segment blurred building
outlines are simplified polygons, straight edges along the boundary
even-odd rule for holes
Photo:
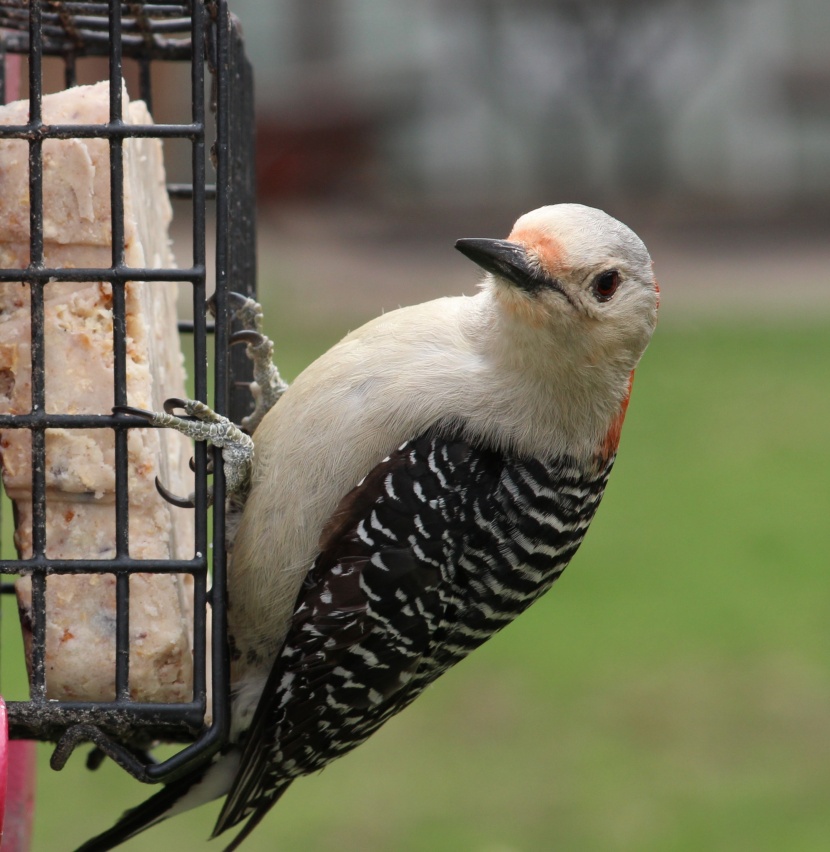
[[[824,0],[456,0],[274,0],[233,0],[257,73],[260,194],[263,199],[344,195],[429,204],[451,203],[457,199],[484,204],[546,198],[636,199],[683,199],[683,203],[749,209],[820,205],[830,194],[830,5]]]

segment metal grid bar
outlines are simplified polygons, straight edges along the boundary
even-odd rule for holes
[[[36,702],[45,701],[46,579],[43,569],[34,569],[31,576],[32,588],[32,656],[31,697]],[[45,356],[43,332],[44,318],[43,283],[28,280],[31,303],[31,379],[32,413],[41,416],[45,411]],[[30,269],[43,268],[42,139],[31,139],[29,147]],[[45,430],[36,428],[32,433],[32,555],[37,559],[45,556],[45,504],[46,500],[45,477]],[[29,54],[30,124],[37,128],[42,121],[41,86],[41,66],[42,54],[38,48],[36,34],[41,24],[39,4],[32,4],[30,19],[30,39],[33,49]]]
[[[249,200],[255,198],[255,151],[253,135],[245,130],[254,126],[254,87],[253,70],[244,53],[244,47],[239,31],[229,22],[228,27],[220,27],[216,70],[217,96],[217,158],[222,170],[216,182],[224,194],[219,196],[218,213],[226,217],[221,224],[217,223],[217,292],[226,293],[231,289],[253,297],[256,291],[256,208]],[[253,400],[243,383],[252,379],[254,370],[242,347],[233,347],[229,353],[228,368],[230,375],[239,382],[230,384],[228,402],[230,418],[237,422],[253,411]],[[227,346],[227,342],[217,338],[217,348]],[[219,274],[226,276],[220,285]],[[217,388],[221,379],[217,373]]]
[[[30,119],[26,125],[0,127],[0,138],[25,139],[29,145],[30,215],[30,265],[24,269],[0,269],[0,281],[26,282],[30,291],[32,315],[32,411],[24,415],[0,415],[0,429],[20,428],[32,431],[34,548],[30,560],[0,560],[0,575],[25,572],[32,574],[34,652],[31,701],[9,703],[12,736],[43,739],[76,738],[64,750],[64,759],[93,722],[102,738],[93,741],[142,781],[164,780],[190,763],[201,762],[222,745],[228,728],[228,658],[225,635],[224,485],[220,455],[215,453],[212,584],[208,590],[207,451],[203,445],[196,446],[195,557],[191,560],[142,560],[129,557],[126,435],[132,427],[149,428],[145,422],[128,416],[46,413],[43,367],[43,288],[51,281],[99,281],[111,283],[113,301],[114,403],[126,403],[126,282],[186,282],[191,286],[194,322],[180,324],[193,333],[195,397],[207,401],[207,333],[212,330],[205,317],[208,258],[206,252],[207,200],[216,200],[217,341],[214,362],[215,409],[238,420],[250,410],[250,398],[229,399],[230,380],[250,376],[248,362],[239,372],[227,362],[229,324],[226,291],[232,280],[235,289],[254,296],[252,72],[225,0],[204,0],[182,5],[78,3],[53,0],[0,0],[0,26],[18,30],[0,37],[1,51],[29,53]],[[47,429],[113,429],[116,448],[116,558],[97,561],[47,558],[45,550],[45,436]],[[116,575],[116,700],[109,702],[47,701],[44,667],[46,585],[48,576],[79,573]],[[45,267],[43,254],[42,145],[48,138],[107,138],[111,166],[112,267],[71,269]],[[191,182],[170,184],[170,196],[191,200],[193,264],[187,269],[138,269],[124,265],[123,140],[130,137],[181,138],[191,142]],[[184,704],[146,704],[129,698],[129,577],[133,573],[186,573],[194,576],[194,677],[192,701]],[[63,56],[67,86],[76,82],[76,57],[105,54],[109,56],[110,122],[100,125],[42,125],[41,57],[52,54]],[[191,69],[192,115],[183,123],[139,126],[123,124],[120,80],[126,55],[139,60],[139,93],[148,104],[152,102],[152,62],[188,59]],[[146,765],[107,736],[193,742],[162,764]],[[206,62],[212,76],[217,138],[213,148],[217,184],[206,184]],[[206,606],[212,606],[212,725],[203,726],[206,697]],[[6,91],[0,60],[0,86]],[[174,40],[160,34],[178,33]]]
[[[113,269],[125,264],[124,177],[122,140],[111,136],[109,140],[110,174],[111,244]],[[130,593],[129,574],[122,569],[116,572],[116,613],[115,688],[116,700],[125,701],[129,699],[129,607]],[[129,557],[129,517],[127,431],[118,428],[115,432],[115,472],[116,490],[115,499],[116,561]],[[113,346],[114,364],[114,405],[127,405],[126,332],[126,281],[120,278],[112,281]],[[109,73],[110,125],[122,126],[121,4],[113,3],[109,17]]]
[[[65,282],[103,281],[115,284],[128,280],[140,280],[144,282],[192,282],[204,274],[204,267],[194,267],[187,269],[146,269],[122,266],[117,268],[84,268],[44,267],[39,268],[15,269],[0,269],[0,281],[30,281],[38,285],[42,285],[54,280]]]
[[[140,569],[142,573],[168,574],[173,573],[189,573],[195,576],[205,576],[207,569],[202,559],[187,560],[159,560],[147,559],[135,560],[125,556],[113,559],[92,560],[84,559],[57,559],[49,557],[38,556],[25,560],[25,570],[42,570],[45,575],[72,574],[109,574],[119,570]],[[16,567],[20,567],[20,562],[15,562]]]
[[[191,99],[192,105],[192,122],[202,124],[203,131],[193,142],[191,151],[192,241],[194,265],[204,270],[207,262],[206,255],[205,187],[206,179],[204,122],[206,113],[205,94],[205,60],[204,7],[198,4],[194,7],[192,19]],[[206,278],[204,271],[192,281],[192,309],[194,329],[194,364],[207,364],[206,303]],[[195,541],[200,544],[207,541],[207,448],[201,444],[195,453],[196,479],[198,486],[195,493],[196,515]],[[200,659],[206,659],[207,577],[204,573],[194,576],[194,655]],[[207,667],[202,665],[197,672],[194,668],[194,696],[206,696]],[[201,400],[208,400],[207,371],[197,370],[194,387],[196,397]],[[221,468],[221,462],[216,458],[217,466]]]
[[[113,9],[119,20],[119,30],[123,55],[143,57],[150,59],[190,59],[191,13],[201,3],[172,4],[167,5],[139,2],[115,4],[64,1],[60,3],[51,3],[40,12],[41,22],[38,32],[44,54],[63,55],[73,51],[81,55],[109,55],[111,41],[110,22]],[[6,39],[11,49],[22,52],[27,49],[28,11],[28,0],[7,0],[0,7],[0,27],[14,31]]]
[[[110,123],[86,125],[81,124],[65,125],[8,125],[3,127],[3,137],[36,140],[50,138],[62,139],[143,137],[156,138],[181,138],[196,139],[204,130],[198,123],[190,124],[177,124],[127,125]]]

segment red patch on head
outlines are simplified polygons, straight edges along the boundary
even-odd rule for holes
[[[509,241],[520,244],[537,258],[544,271],[555,278],[565,265],[565,253],[562,244],[552,236],[541,234],[537,229],[520,227],[514,228],[508,237]]]
[[[619,444],[622,428],[629,404],[634,375],[634,371],[632,371],[629,377],[627,388],[618,412],[611,424],[603,442],[600,454],[603,459],[609,459],[617,450]]]

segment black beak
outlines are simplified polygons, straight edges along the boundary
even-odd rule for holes
[[[463,238],[455,242],[455,248],[485,270],[510,281],[528,292],[535,292],[545,286],[550,286],[550,282],[539,269],[531,267],[525,248],[518,244],[503,240],[480,238]]]

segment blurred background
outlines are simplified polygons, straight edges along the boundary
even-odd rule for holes
[[[830,836],[830,463],[830,242],[830,6],[823,0],[420,0],[272,0],[233,0],[256,71],[260,292],[281,368],[289,379],[346,332],[383,310],[445,294],[473,293],[477,271],[451,247],[458,236],[506,236],[518,215],[539,205],[570,200],[601,207],[631,225],[649,246],[663,293],[660,326],[638,372],[617,467],[587,541],[551,594],[436,685],[364,746],[315,777],[298,782],[243,848],[308,852],[600,850],[825,850]],[[108,764],[95,775],[84,772],[80,753],[61,776],[42,768],[35,850],[70,849],[150,792]],[[217,807],[176,819],[132,841],[125,850],[203,849]]]
[[[548,202],[575,201],[603,207],[644,233],[667,291],[665,317],[672,318],[674,299],[753,312],[775,297],[776,308],[792,312],[797,296],[827,308],[825,233],[830,189],[830,10],[822,0],[602,0],[590,4],[574,0],[444,0],[417,4],[352,0],[293,0],[265,5],[253,0],[234,2],[257,73],[259,196],[262,204],[264,269],[280,267],[318,317],[320,306],[308,299],[309,283],[342,293],[359,318],[395,304],[397,285],[403,302],[447,291],[448,276],[457,290],[471,279],[466,262],[447,249],[459,235],[506,234],[519,213]],[[342,318],[342,306],[327,296],[323,301]],[[699,260],[703,247],[707,255],[705,276]]]

